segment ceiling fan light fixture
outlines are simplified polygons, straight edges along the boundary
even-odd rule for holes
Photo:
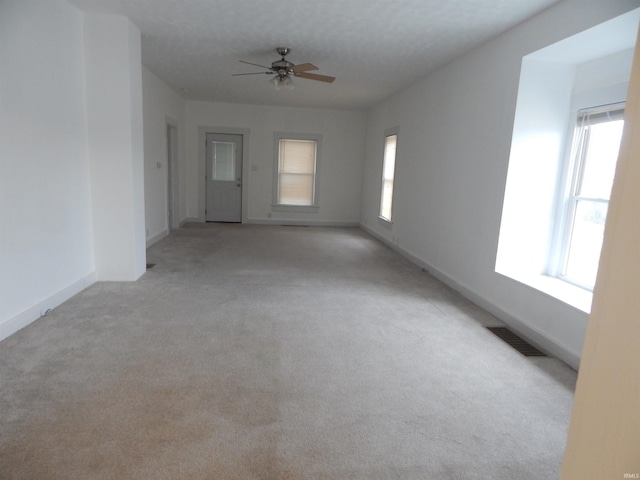
[[[287,74],[284,75],[276,75],[272,77],[269,81],[273,86],[275,90],[280,90],[280,87],[283,87],[288,90],[292,90],[296,87],[291,77]]]
[[[295,87],[295,85],[292,79],[289,75],[288,75],[283,78],[282,82],[284,86],[287,90],[293,90]]]

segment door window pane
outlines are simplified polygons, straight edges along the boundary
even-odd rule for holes
[[[211,147],[212,176],[211,180],[226,181],[235,181],[235,144],[232,142],[226,142],[214,141]]]

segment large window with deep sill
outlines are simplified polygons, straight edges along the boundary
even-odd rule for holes
[[[640,17],[639,8],[524,56],[523,56],[515,111],[495,266],[495,272],[542,292],[587,313],[591,309],[592,291],[595,286],[608,207],[624,123],[623,117]]]

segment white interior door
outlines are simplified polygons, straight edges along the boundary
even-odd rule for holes
[[[242,222],[242,135],[228,134],[206,134],[206,209],[205,213],[206,221],[219,222]]]

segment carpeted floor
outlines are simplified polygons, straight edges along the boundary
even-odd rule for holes
[[[240,479],[434,479],[546,480],[558,478],[572,401],[576,373],[556,359],[524,357],[484,328],[501,323],[358,229],[193,224],[176,231],[148,250],[148,262],[157,264],[135,283],[98,283],[0,344],[0,480]]]

